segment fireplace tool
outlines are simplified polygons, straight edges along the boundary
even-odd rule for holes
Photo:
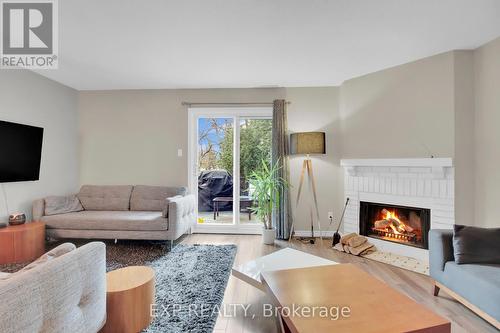
[[[339,230],[344,218],[345,212],[348,205],[350,198],[349,200],[349,196],[346,200],[346,201],[342,214],[339,224],[336,231],[333,236],[333,238],[332,247],[333,247],[340,242],[341,237],[339,233]]]

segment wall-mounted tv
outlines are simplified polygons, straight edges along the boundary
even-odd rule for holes
[[[8,122],[0,121],[0,183],[27,181],[32,181],[39,180],[41,158],[43,137],[43,128]]]

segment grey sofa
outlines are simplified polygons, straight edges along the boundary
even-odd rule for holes
[[[429,234],[430,274],[435,281],[434,295],[437,296],[441,288],[448,294],[469,308],[477,314],[489,322],[498,329],[500,329],[500,265],[490,264],[458,264],[454,261],[453,238],[453,230],[444,230],[432,229]]]
[[[186,233],[195,222],[195,199],[193,195],[186,194],[187,190],[183,187],[146,186],[142,185],[134,186],[106,186],[84,185],[77,196],[83,207],[82,211],[51,215],[45,215],[45,199],[36,200],[33,205],[33,220],[45,222],[48,236],[54,238],[118,239],[168,240],[172,242]]]
[[[21,271],[11,274],[0,274],[0,332],[9,333],[63,333],[67,332],[82,333],[94,333],[99,331],[104,325],[106,321],[106,269],[105,246],[102,242],[93,242],[76,249],[72,244],[66,243],[53,250]],[[60,248],[69,246],[74,249],[59,256],[53,254]]]

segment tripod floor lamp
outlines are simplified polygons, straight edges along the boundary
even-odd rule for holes
[[[320,218],[317,200],[316,185],[313,172],[312,161],[309,155],[318,154],[326,154],[325,132],[302,132],[298,133],[294,133],[290,135],[290,154],[295,155],[305,155],[306,157],[303,162],[300,178],[296,201],[296,210],[300,201],[305,175],[307,172],[307,179],[309,190],[313,197],[313,205],[309,205],[310,224],[311,232],[311,237],[303,238],[313,244],[315,243],[314,230],[314,215],[316,215],[317,224],[321,240],[322,240]],[[292,225],[290,232],[290,239],[292,238],[294,230],[295,221]]]

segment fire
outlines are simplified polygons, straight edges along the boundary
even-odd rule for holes
[[[382,219],[375,222],[373,229],[383,236],[399,239],[409,240],[415,236],[414,232],[413,234],[414,229],[402,221],[399,217],[395,210],[391,211],[384,209],[381,212]]]
[[[399,218],[395,212],[396,211],[391,212],[387,210],[385,210],[385,215],[384,220],[393,221],[393,223],[389,224],[389,227],[392,229],[394,233],[399,234],[400,234],[405,231],[404,224]],[[395,220],[396,223],[394,223]]]
[[[392,218],[397,219],[399,222],[399,219],[397,215],[394,211],[392,212],[389,211],[385,209],[384,208],[383,213],[385,210],[385,215],[384,219],[390,220],[388,219]]]

